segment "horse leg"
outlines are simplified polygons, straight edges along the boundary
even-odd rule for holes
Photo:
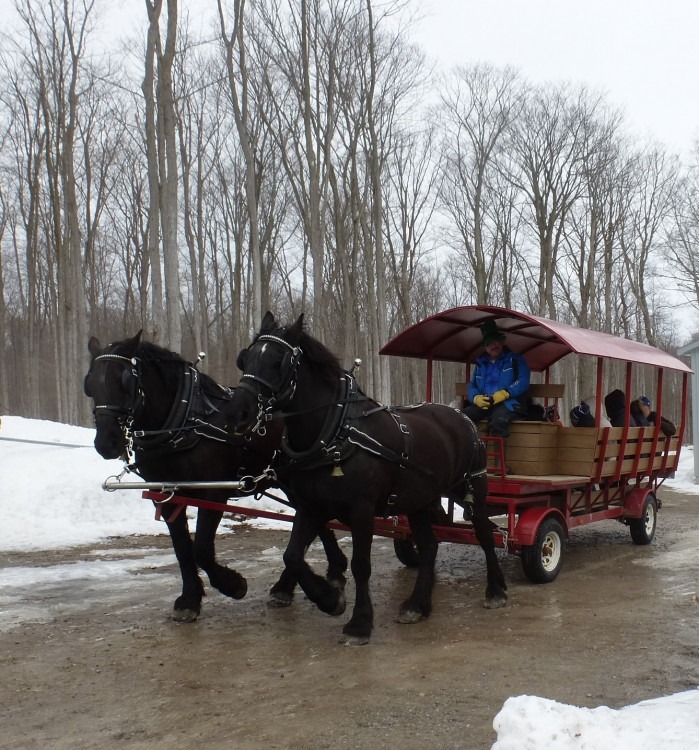
[[[195,561],[192,540],[189,531],[186,513],[184,507],[169,503],[162,507],[163,517],[167,524],[176,558],[180,568],[183,586],[181,595],[175,600],[173,618],[179,622],[194,622],[198,617],[201,610],[201,602],[204,595],[204,588]]]
[[[346,604],[343,589],[337,580],[329,581],[313,572],[305,560],[305,555],[308,543],[321,534],[323,523],[310,516],[302,511],[297,510],[294,520],[289,541],[283,557],[285,565],[290,574],[294,576],[306,595],[321,611],[334,616],[339,616],[344,612]]]
[[[435,578],[434,569],[438,548],[438,544],[432,528],[431,522],[433,511],[429,506],[407,516],[418,553],[418,572],[415,585],[410,597],[403,602],[400,607],[397,622],[405,624],[413,624],[426,618],[430,615],[432,607],[432,593]]]
[[[373,607],[370,595],[369,582],[371,571],[371,550],[373,538],[373,515],[358,518],[356,513],[351,524],[353,551],[351,561],[351,569],[355,584],[355,603],[351,619],[343,628],[344,642],[348,645],[363,645],[369,642],[373,626]]]
[[[344,590],[346,582],[345,572],[347,571],[348,565],[347,557],[340,548],[336,537],[333,531],[324,525],[321,529],[318,535],[325,551],[328,563],[326,577],[331,584]]]
[[[222,511],[200,509],[198,513],[197,526],[194,543],[194,557],[197,565],[206,572],[212,586],[226,596],[236,599],[241,599],[247,594],[247,580],[236,571],[218,563],[215,556],[215,537],[218,526],[223,515]]]
[[[328,566],[326,577],[332,584],[344,590],[346,580],[344,573],[347,568],[347,559],[340,548],[333,531],[323,526],[318,535],[323,545],[328,561]],[[289,569],[285,568],[279,579],[273,586],[270,591],[269,605],[279,607],[289,606],[293,599],[293,592],[296,585],[296,578]],[[306,549],[314,539],[310,539],[305,546]]]
[[[477,539],[485,554],[487,570],[487,579],[486,596],[484,604],[485,608],[498,608],[506,605],[507,599],[505,579],[496,554],[493,532],[493,526],[488,517],[486,507],[487,477],[479,477],[472,480],[474,498],[472,522]]]

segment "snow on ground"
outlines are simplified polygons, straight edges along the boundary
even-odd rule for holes
[[[105,480],[120,474],[124,465],[118,460],[104,460],[93,448],[94,430],[42,420],[32,420],[4,415],[0,427],[0,510],[3,520],[3,547],[8,550],[21,551],[37,549],[53,549],[91,543],[113,537],[143,534],[168,534],[164,522],[155,521],[153,506],[134,490],[107,492],[101,489]],[[286,507],[267,499],[258,501],[243,500],[240,504],[283,512]],[[259,520],[255,525],[289,527],[284,521],[271,522]],[[124,481],[139,481],[138,477],[130,474],[124,477]],[[189,516],[195,516],[195,510],[188,509]],[[227,532],[225,522],[220,533]]]
[[[669,696],[645,701],[616,710],[603,706],[593,709],[562,704],[552,700],[529,696],[512,697],[506,700],[500,712],[496,715],[493,725],[498,737],[491,750],[608,750],[697,750],[699,746],[699,688]]]
[[[3,415],[0,430],[0,516],[3,528],[1,548],[6,551],[33,551],[91,544],[117,536],[168,533],[165,524],[154,520],[152,505],[142,499],[138,491],[104,492],[101,487],[104,480],[121,472],[122,462],[103,460],[92,447],[94,430],[44,421]],[[604,706],[592,709],[561,704],[552,700],[531,696],[510,697],[493,720],[498,736],[492,750],[597,750],[601,748],[619,750],[699,750],[699,693],[697,689],[614,710]],[[665,485],[686,493],[699,493],[699,486],[694,481],[693,450],[684,447],[677,476]],[[46,568],[30,569],[24,567],[0,570],[0,590],[17,586],[16,577],[51,575]],[[278,511],[286,509],[270,500],[258,501],[251,499],[241,503]],[[253,525],[289,527],[285,522],[253,520]],[[84,570],[54,566],[62,569],[58,575],[85,574]]]

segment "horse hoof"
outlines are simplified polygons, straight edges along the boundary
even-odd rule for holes
[[[412,610],[406,610],[400,612],[397,617],[395,621],[400,624],[414,624],[426,619],[425,615],[418,611]]]
[[[482,607],[489,609],[495,609],[504,607],[507,603],[507,596],[503,594],[504,595],[495,596],[485,600]]]
[[[244,578],[242,584],[236,590],[231,592],[231,599],[244,599],[246,594],[248,593],[248,583]]]
[[[334,610],[329,614],[334,617],[342,615],[346,609],[346,599],[343,592],[339,590],[338,600]]]
[[[343,635],[339,642],[343,645],[352,647],[353,646],[358,646],[367,645],[370,641],[370,636],[355,636]]]
[[[184,623],[193,622],[197,620],[199,616],[199,611],[192,609],[175,609],[173,613],[173,620],[179,623]]]
[[[209,572],[209,579],[212,586],[225,596],[238,600],[245,597],[248,590],[248,586],[245,577],[234,571],[219,565],[218,568]]]
[[[267,604],[269,607],[276,608],[284,608],[290,606],[293,600],[293,595],[286,592],[271,592]]]
[[[334,588],[343,593],[346,585],[346,580],[343,576],[339,578],[328,578],[328,583]]]

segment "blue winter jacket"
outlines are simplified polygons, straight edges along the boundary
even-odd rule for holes
[[[499,358],[493,362],[486,352],[476,360],[474,371],[468,386],[468,396],[472,403],[476,395],[483,395],[492,396],[496,391],[504,389],[510,394],[510,398],[504,402],[509,410],[514,411],[519,404],[518,399],[528,391],[530,384],[530,370],[523,356],[504,348]]]

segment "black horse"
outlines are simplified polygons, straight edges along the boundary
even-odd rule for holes
[[[220,385],[177,354],[141,339],[141,331],[135,337],[110,344],[104,350],[93,336],[87,345],[92,359],[84,383],[85,394],[93,399],[96,429],[95,448],[105,459],[123,458],[133,462],[128,468],[148,481],[211,481],[234,480],[246,475],[257,476],[268,466],[275,450],[279,447],[283,425],[280,420],[269,422],[265,434],[243,439],[228,432],[226,411],[234,391]],[[174,619],[184,622],[197,620],[205,591],[197,568],[205,571],[212,586],[225,595],[237,599],[245,597],[248,582],[239,573],[218,563],[215,554],[215,536],[223,511],[199,508],[194,540],[190,535],[186,513],[180,504],[164,503],[161,514],[167,523],[183,582],[182,594],[174,602]],[[328,556],[328,576],[340,589],[344,584],[347,562],[331,530],[324,528],[318,531]],[[286,569],[270,593],[270,603],[284,606],[291,603],[296,580]],[[194,498],[223,503],[234,493],[226,489],[194,489],[186,493]]]
[[[344,609],[344,592],[313,572],[304,560],[304,540],[313,535],[330,519],[338,519],[351,529],[353,546],[351,568],[357,588],[353,615],[343,630],[347,643],[367,643],[373,628],[373,613],[369,590],[374,517],[406,514],[418,552],[418,574],[413,592],[400,607],[398,622],[414,623],[430,615],[437,544],[431,523],[442,495],[471,508],[474,529],[487,561],[486,607],[496,608],[506,604],[506,584],[495,552],[492,528],[486,509],[487,480],[484,448],[473,423],[456,409],[432,403],[413,407],[386,407],[369,398],[357,388],[352,373],[344,372],[334,354],[303,330],[303,315],[290,327],[279,327],[269,311],[254,342],[238,356],[238,366],[245,372],[231,402],[231,423],[240,434],[258,429],[273,410],[283,409],[287,432],[281,448],[286,460],[273,466],[281,483],[293,492],[297,512],[284,560],[309,598],[325,613],[341,614]]]

